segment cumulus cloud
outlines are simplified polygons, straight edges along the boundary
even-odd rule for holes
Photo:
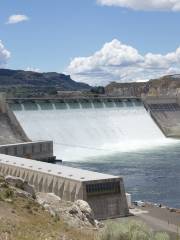
[[[22,15],[18,14],[19,15],[13,15],[9,16],[7,23],[8,24],[15,24],[25,21],[29,20],[29,19],[26,15]]]
[[[98,3],[102,5],[109,6],[116,6],[125,8],[129,8],[135,10],[142,10],[153,11],[151,10],[160,11],[180,11],[180,0],[97,0]]]
[[[76,80],[86,82],[93,85],[105,85],[112,81],[122,82],[141,81],[146,81],[152,78],[158,77],[167,74],[171,74],[180,72],[180,47],[173,52],[168,53],[164,55],[158,54],[148,53],[144,55],[140,54],[139,51],[131,46],[122,43],[116,39],[104,44],[102,48],[91,56],[87,57],[77,57],[72,60],[66,70],[66,73],[71,74],[72,78]]]
[[[1,69],[3,66],[4,68],[6,64],[8,59],[9,59],[11,54],[10,53],[5,47],[0,39],[0,65]]]

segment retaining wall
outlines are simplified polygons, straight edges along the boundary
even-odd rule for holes
[[[180,138],[180,101],[175,97],[148,97],[143,99],[143,100],[145,107],[151,116],[152,118],[161,130],[166,137],[176,138]]]
[[[1,93],[0,94],[0,136],[0,144],[9,144],[19,142],[30,142],[30,140],[27,136],[23,129],[19,123],[16,117],[12,111],[10,109],[7,103],[6,104],[5,94]]]
[[[51,141],[41,141],[37,142],[33,142],[21,143],[4,145],[0,145],[0,153],[3,154],[7,155],[20,157],[24,158],[40,160],[41,161],[52,162],[56,159],[55,158],[53,155],[53,142]]]

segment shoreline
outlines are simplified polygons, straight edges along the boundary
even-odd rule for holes
[[[171,212],[175,212],[179,214],[180,214],[180,208],[176,208],[165,205],[162,203],[148,202],[150,201],[144,201],[138,200],[140,201],[133,201],[132,204],[132,209],[136,207],[143,207],[141,208],[150,207],[154,207],[158,208],[165,209],[169,210]],[[131,207],[130,208],[131,210]]]

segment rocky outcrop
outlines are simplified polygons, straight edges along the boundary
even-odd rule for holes
[[[8,176],[5,177],[5,182],[14,187],[16,187],[22,189],[24,182],[25,181],[21,178],[8,175]]]
[[[151,96],[167,96],[174,97],[180,94],[180,75],[169,75],[157,79],[153,79],[146,82],[137,82],[123,83],[119,83],[113,82],[106,86],[105,89],[105,93],[109,96],[130,97],[141,97],[142,95]]]
[[[94,214],[91,208],[87,202],[82,200],[77,200],[73,205],[71,209],[69,211],[70,214],[75,215],[79,218],[85,220],[83,221],[88,222],[95,226],[96,225],[94,217]]]
[[[39,204],[45,206],[46,204],[49,205],[54,205],[54,206],[60,203],[61,200],[62,199],[53,193],[36,193],[36,198]]]
[[[18,188],[29,194],[29,196],[33,197],[34,198],[36,197],[35,188],[34,186],[29,184],[29,183],[25,181],[21,178],[20,177],[16,177],[8,175],[8,176],[5,177],[5,182],[11,186],[12,186],[16,188]],[[22,192],[20,193],[18,194],[22,194],[23,196],[23,192]]]
[[[92,210],[88,203],[82,200],[77,200],[77,201],[73,203],[71,202],[67,202],[62,200],[57,196],[52,193],[37,193],[36,196],[37,202],[44,207],[46,211],[47,211],[53,216],[62,219],[70,225],[70,226],[78,228],[88,227],[89,228],[98,228],[103,227],[103,224],[94,219],[94,215]]]
[[[63,219],[69,226],[77,228],[95,228],[97,229],[103,227],[103,224],[95,220],[94,216],[93,211],[87,202],[86,202],[82,200],[77,200],[75,203],[62,200],[61,198],[57,196],[53,193],[49,193],[35,192],[34,186],[31,185],[22,179],[22,178],[10,176],[6,176],[5,179],[4,183],[11,187],[13,191],[13,195],[20,197],[34,199],[35,202],[40,205],[48,212],[54,217],[57,219]]]

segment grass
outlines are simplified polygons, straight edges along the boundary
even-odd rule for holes
[[[0,230],[0,239],[7,240],[58,240],[63,239],[63,236],[67,236],[64,239],[71,240],[69,239],[76,240],[83,240],[87,239],[94,240],[93,233],[89,232],[81,231],[77,229],[70,228],[64,221],[56,217],[52,217],[39,206],[35,203],[35,207],[32,202],[28,202],[24,199],[19,198],[14,200],[13,204],[5,203],[3,205],[4,208],[8,209],[8,212],[4,213],[7,215],[1,219]],[[2,204],[1,202],[0,209]]]
[[[92,240],[96,240],[93,232],[89,230],[86,231],[72,228],[61,219],[57,216],[53,217],[47,212],[37,203],[34,200],[16,196],[13,189],[11,189],[8,185],[4,185],[3,181],[0,180],[1,185],[0,190],[0,240],[85,240],[87,239]],[[11,202],[7,202],[6,199],[11,199]]]
[[[167,233],[155,233],[149,229],[146,225],[141,222],[135,221],[129,221],[131,222],[119,223],[108,223],[105,229],[99,236],[99,240],[170,240],[170,239]]]
[[[1,184],[0,189],[0,201],[4,201],[5,199],[9,199],[13,200],[14,195],[14,191],[4,182],[0,181]]]

